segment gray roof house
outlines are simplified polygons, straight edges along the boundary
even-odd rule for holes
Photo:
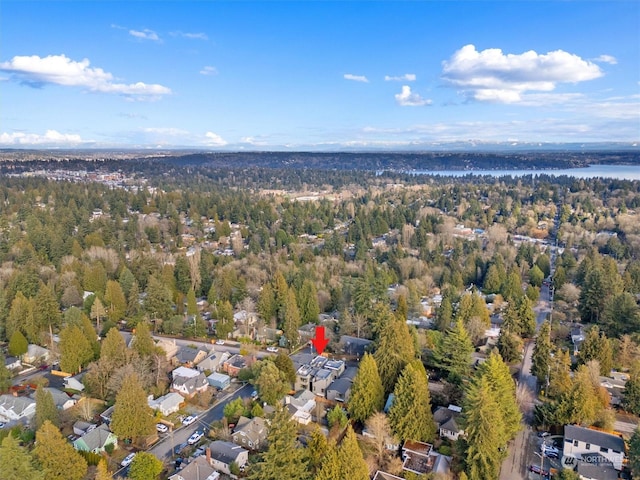
[[[17,357],[12,356],[9,356],[5,357],[5,367],[9,370],[17,370],[21,368],[22,364],[19,358]]]
[[[183,397],[190,398],[200,392],[206,391],[209,386],[209,383],[203,372],[200,372],[197,376],[191,377],[174,376],[174,378],[171,386],[171,390],[176,392],[183,396]]]
[[[96,453],[100,453],[104,452],[106,447],[111,444],[117,449],[117,437],[109,429],[107,425],[103,424],[91,430],[90,430],[73,442],[73,446],[78,450],[88,451]]]
[[[50,355],[50,351],[45,348],[35,344],[29,344],[26,352],[23,356],[23,360],[25,363],[34,364],[48,361]]]
[[[206,349],[202,348],[188,346],[184,346],[178,350],[174,358],[177,363],[183,365],[191,367],[195,366],[207,356],[209,352]]]
[[[580,461],[577,467],[577,472],[582,480],[617,480],[619,477],[618,473],[610,463],[598,464]]]
[[[163,416],[167,416],[178,411],[180,407],[184,402],[183,396],[175,392],[171,392],[154,400],[149,398],[148,403],[149,407],[160,412]]]
[[[54,402],[56,406],[59,410],[66,410],[74,406],[79,401],[79,396],[77,395],[70,396],[66,393],[56,388],[50,387],[43,387],[52,395]],[[30,395],[35,401],[35,392]]]
[[[73,376],[65,377],[63,381],[66,388],[72,390],[79,391],[83,391],[85,387],[82,382],[82,378],[83,378],[85,374],[84,372]]]
[[[367,339],[344,335],[340,337],[339,343],[344,353],[350,355],[355,355],[359,357],[363,356],[365,352],[367,352],[373,342]]]
[[[216,469],[226,474],[230,474],[229,467],[232,462],[234,462],[240,467],[242,467],[248,463],[248,451],[242,447],[233,443],[219,440],[210,443],[209,448],[211,460],[211,465]]]
[[[214,352],[208,356],[198,363],[196,367],[199,371],[203,371],[216,372],[222,365],[231,355],[227,352]]]
[[[348,378],[340,377],[332,382],[328,387],[326,391],[326,396],[328,400],[342,402],[348,402],[350,396],[352,383],[354,382]]]
[[[7,423],[8,422],[24,420],[28,420],[35,415],[36,402],[32,399],[27,397],[21,397],[5,394],[0,396],[0,421]]]
[[[454,405],[449,405],[449,407],[438,407],[434,413],[434,420],[439,429],[439,436],[442,438],[447,438],[453,441],[458,440],[459,436],[465,433],[459,425],[459,419],[461,416],[461,408]]]
[[[206,457],[200,456],[191,461],[188,465],[169,477],[169,480],[218,480],[220,477],[220,473],[215,470],[210,464]]]
[[[619,436],[588,428],[581,427],[576,425],[566,425],[564,428],[564,438],[563,461],[567,461],[568,457],[577,460],[581,460],[586,457],[592,457],[596,454],[603,457],[611,463],[616,470],[621,470],[625,459],[625,444],[623,439]]]
[[[258,450],[265,444],[268,430],[265,420],[259,417],[255,417],[251,419],[241,416],[239,419],[232,435],[233,442],[251,450]]]

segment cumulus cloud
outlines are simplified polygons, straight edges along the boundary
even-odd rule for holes
[[[227,145],[228,142],[226,141],[220,136],[212,132],[206,132],[205,137],[206,137],[205,144],[205,145],[213,147],[221,147]]]
[[[189,39],[202,40],[208,40],[208,38],[207,34],[200,32],[194,33],[188,32],[174,31],[176,32],[171,32],[170,35],[176,37],[180,37]]]
[[[63,55],[52,55],[42,58],[34,54],[33,56],[15,56],[9,61],[0,63],[0,70],[11,74],[12,78],[24,84],[34,87],[40,87],[47,84],[51,84],[74,87],[82,87],[92,92],[120,94],[130,98],[145,99],[154,99],[171,93],[170,88],[157,84],[148,84],[141,82],[128,84],[115,82],[112,74],[96,67],[90,67],[90,61],[86,59],[75,61]]]
[[[344,79],[358,82],[369,83],[369,81],[366,76],[363,75],[345,74],[343,76]]]
[[[418,94],[412,92],[410,86],[404,85],[401,92],[395,95],[396,102],[402,106],[424,106],[429,105],[432,103],[430,99],[426,99],[422,97]]]
[[[206,76],[214,76],[218,74],[218,70],[213,66],[204,66],[200,71],[199,73]]]
[[[132,36],[139,39],[146,40],[156,41],[160,41],[160,38],[157,33],[150,29],[136,30],[131,29],[128,33]]]
[[[603,54],[593,59],[594,62],[607,63],[607,64],[616,65],[618,60],[614,57],[610,55]]]
[[[9,133],[3,132],[0,136],[0,145],[76,145],[86,143],[78,134],[64,134],[54,130],[47,130],[44,135],[31,133],[17,132]]]
[[[408,73],[400,76],[392,76],[386,75],[384,78],[385,81],[405,81],[410,82],[415,81],[417,77],[416,76],[415,74]]]
[[[576,55],[560,50],[539,54],[532,50],[521,54],[504,54],[501,49],[488,49],[478,52],[474,45],[467,45],[455,52],[449,60],[443,62],[443,79],[450,85],[459,89],[464,95],[476,100],[506,103],[515,103],[521,101],[524,93],[531,91],[549,92],[555,90],[557,83],[576,83],[601,77],[603,73],[599,66]]]

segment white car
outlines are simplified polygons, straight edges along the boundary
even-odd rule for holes
[[[198,415],[190,415],[188,416],[182,420],[182,424],[185,425],[190,425],[196,421],[198,417],[196,416]]]
[[[266,348],[267,352],[276,353],[277,353],[279,349],[276,347],[271,346]]]
[[[136,454],[137,453],[131,453],[125,457],[121,463],[122,468],[123,467],[125,467],[129,466],[132,462]]]
[[[199,440],[203,438],[204,434],[204,433],[200,431],[196,431],[191,435],[187,441],[188,445],[193,445],[197,443]]]
[[[225,345],[225,340],[221,339],[220,339],[216,341],[216,345]]]
[[[168,429],[167,425],[161,423],[157,423],[156,426],[157,431],[161,433],[165,433],[169,430]]]
[[[552,458],[558,458],[560,452],[559,451],[556,447],[549,445],[544,445],[544,443],[541,447],[541,453],[545,456]]]

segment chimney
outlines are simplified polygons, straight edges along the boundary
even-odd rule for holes
[[[208,446],[205,450],[206,458],[208,464],[211,465],[211,451],[209,447]]]

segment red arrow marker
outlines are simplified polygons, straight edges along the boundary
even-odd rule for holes
[[[315,338],[312,338],[311,341],[316,350],[318,354],[322,354],[322,353],[329,342],[329,338],[325,338],[325,326],[315,326]]]

